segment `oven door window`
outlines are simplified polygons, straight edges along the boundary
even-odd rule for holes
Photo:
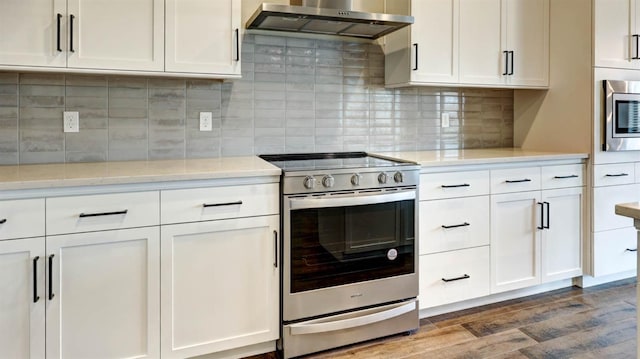
[[[615,102],[615,135],[640,134],[640,100],[617,99]]]
[[[414,273],[415,239],[415,199],[402,201],[356,206],[291,210],[291,292],[293,293],[406,274]]]

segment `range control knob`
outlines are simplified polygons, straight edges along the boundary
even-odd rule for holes
[[[313,189],[315,186],[315,178],[312,176],[306,176],[303,181],[303,184],[306,189]]]
[[[351,184],[355,186],[359,186],[360,184],[361,175],[356,173],[351,176]]]
[[[394,175],[394,181],[398,183],[402,183],[404,180],[404,175],[403,173],[398,171]]]
[[[329,188],[334,186],[335,180],[333,176],[329,175],[325,175],[322,180],[322,183],[324,187]]]
[[[378,182],[381,184],[386,184],[388,179],[388,177],[386,173],[383,172],[378,175]]]

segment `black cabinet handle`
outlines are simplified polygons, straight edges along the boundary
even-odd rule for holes
[[[541,214],[540,217],[540,225],[536,227],[538,228],[536,229],[540,229],[540,230],[544,229],[544,204],[540,202],[536,203],[539,205],[540,205]]]
[[[525,178],[526,179],[514,180],[507,180],[504,182],[509,183],[518,183],[531,182],[531,179]]]
[[[508,75],[513,75],[514,73],[514,51],[509,51],[510,57],[511,57],[510,60],[511,65],[510,68],[510,73],[509,71]]]
[[[49,284],[49,293],[48,298],[50,301],[54,298],[53,287],[53,262],[54,254],[51,254],[48,258],[48,262],[49,270],[48,274]]]
[[[546,227],[543,222],[543,228],[545,229],[549,229],[550,227],[550,203],[545,201],[544,200],[543,205],[546,205]]]
[[[629,174],[625,173],[620,173],[618,174],[606,174],[605,177],[620,177],[629,176]]]
[[[465,184],[449,185],[441,185],[441,188],[453,188],[466,187],[470,187],[470,184],[464,183]]]
[[[75,52],[73,45],[73,32],[74,34],[73,28],[75,16],[74,15],[70,15],[70,23],[69,27],[70,35],[70,42],[69,51],[71,52]]]
[[[239,34],[239,30],[237,27],[235,30],[236,49],[236,56],[235,61],[240,61],[240,52],[239,48],[240,44]]]
[[[240,201],[231,202],[219,203],[213,203],[209,204],[205,203],[201,206],[205,207],[203,208],[212,207],[228,206],[235,205],[240,205],[244,203],[240,200]]]
[[[631,38],[635,39],[635,56],[633,56],[630,58],[635,60],[640,59],[639,44],[640,46],[639,41],[640,35],[636,34],[635,34],[631,36],[633,37]]]
[[[91,213],[80,213],[79,216],[80,218],[91,217],[103,216],[120,215],[127,214],[128,210],[126,209],[124,210],[111,212]]]
[[[37,293],[37,261],[39,260],[39,256],[37,256],[33,258],[33,303],[34,303],[38,302],[40,298]]]
[[[577,178],[580,176],[576,175],[567,175],[565,176],[554,176],[554,179],[564,179]]]
[[[61,43],[61,24],[62,14],[58,13],[57,16],[57,38],[56,36],[57,42],[57,50],[58,52],[62,52]]]
[[[413,69],[411,69],[415,71],[418,70],[418,43],[414,43],[413,45],[415,53],[415,65]]]
[[[274,255],[275,253],[274,260],[274,267],[277,268],[278,268],[278,235],[277,231],[273,230],[274,236]]]
[[[465,223],[455,225],[451,225],[447,226],[448,225],[442,225],[441,227],[445,229],[448,229],[462,227],[470,226],[470,224],[466,222],[463,222]]]
[[[508,72],[509,66],[509,51],[503,51],[503,53],[505,56],[505,71],[501,74],[504,76],[509,75],[509,70]]]
[[[8,219],[4,218],[0,220],[0,224],[3,224],[7,222],[7,220]]]
[[[633,249],[630,249],[628,248],[624,251],[633,252],[637,252],[637,248]]]
[[[446,279],[448,278],[442,278],[442,281],[446,282],[459,281],[457,280],[469,279],[470,277],[469,275],[465,274],[463,276],[452,278]]]

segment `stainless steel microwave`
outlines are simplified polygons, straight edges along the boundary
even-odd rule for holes
[[[640,81],[627,81],[603,80],[605,100],[605,111],[604,128],[605,138],[603,150],[608,151],[617,151],[640,150]]]

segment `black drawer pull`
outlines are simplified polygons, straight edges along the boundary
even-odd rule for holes
[[[37,256],[33,258],[33,303],[37,303],[38,302],[40,298],[37,293],[37,261],[39,260],[39,256]]]
[[[235,47],[236,53],[235,60],[236,62],[240,61],[240,47],[239,30],[237,27],[234,32],[235,32],[236,48]]]
[[[81,218],[90,217],[105,216],[118,215],[122,215],[127,214],[128,210],[125,209],[125,210],[109,212],[95,213],[80,213],[79,216]]]
[[[465,223],[455,225],[451,225],[447,226],[448,225],[442,225],[441,227],[445,229],[448,229],[462,227],[470,226],[470,224],[466,222],[463,222]]]
[[[205,203],[201,206],[205,207],[203,208],[212,207],[228,206],[235,205],[242,205],[243,203],[244,202],[240,200],[240,201],[231,202],[219,203],[215,203],[209,204]]]
[[[0,220],[0,224],[3,224],[7,222],[7,220],[8,219],[4,218]]]
[[[51,254],[48,259],[49,271],[48,275],[49,283],[49,293],[48,298],[50,301],[54,298],[53,287],[53,262],[54,254]]]
[[[449,185],[441,185],[441,188],[453,188],[466,187],[470,187],[470,184],[464,183],[465,184]]]
[[[415,64],[414,68],[412,68],[413,71],[417,71],[418,69],[418,43],[414,43],[413,46],[415,50]]]
[[[459,281],[457,280],[469,279],[470,277],[469,275],[465,274],[464,275],[460,277],[452,278],[446,279],[448,278],[442,278],[442,281],[446,282]]]
[[[74,22],[75,16],[71,14],[69,17],[70,26],[69,24],[70,40],[69,51],[71,52],[75,52],[74,47],[73,40]]]
[[[504,182],[509,183],[519,183],[530,182],[533,180],[526,178],[525,179],[515,180],[507,180]]]
[[[58,13],[56,23],[57,21],[57,27],[56,40],[57,46],[56,50],[59,52],[62,52],[61,43],[61,20],[63,16],[62,14]]]
[[[565,176],[554,176],[554,179],[564,179],[577,178],[580,176],[576,175],[567,175]]]
[[[617,174],[606,174],[605,177],[620,177],[629,176],[629,174],[625,173],[619,173]]]
[[[633,252],[637,252],[637,248],[633,249],[628,248],[624,251]]]

